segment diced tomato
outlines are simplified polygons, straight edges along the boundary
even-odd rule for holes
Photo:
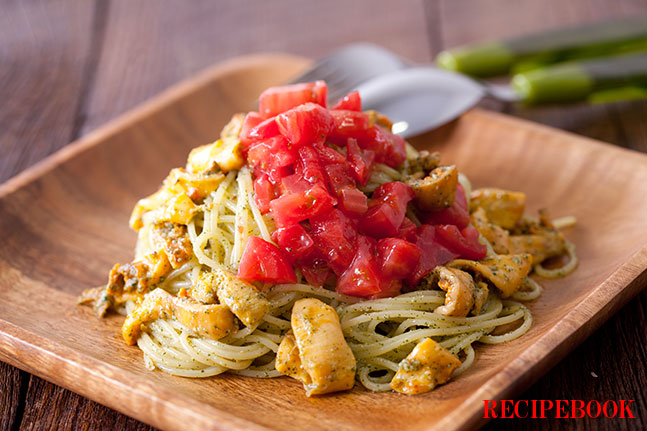
[[[367,196],[361,191],[355,187],[351,186],[347,186],[340,189],[339,196],[339,208],[346,214],[352,217],[359,217],[366,213],[368,209]]]
[[[255,177],[254,184],[254,196],[256,204],[261,212],[262,214],[267,213],[270,209],[270,203],[276,196],[275,190],[275,186],[269,181],[267,174],[263,173]]]
[[[286,167],[292,165],[296,160],[295,152],[288,148],[288,144],[285,138],[281,136],[276,136],[271,138],[254,143],[250,147],[247,156],[248,163],[255,167],[259,166],[264,170],[270,170],[274,168]]]
[[[293,165],[296,159],[296,153],[288,147],[287,140],[281,136],[276,136],[271,138],[253,143],[248,150],[247,159],[249,164],[256,168],[260,168],[260,170],[267,173],[268,177],[273,184],[280,184],[280,180],[285,176],[290,174],[292,170],[291,166]]]
[[[310,285],[319,287],[323,285],[331,274],[331,270],[325,260],[317,258],[313,258],[306,262],[300,263],[299,267],[306,280]]]
[[[398,231],[398,237],[410,242],[415,242],[417,230],[417,226],[407,217],[405,217]]]
[[[476,260],[484,258],[487,253],[487,247],[478,241],[479,233],[475,228],[469,226],[461,230],[454,225],[440,225],[436,227],[437,239],[446,247],[458,253],[462,257],[467,259]]]
[[[467,227],[470,221],[468,206],[465,193],[460,183],[458,183],[456,191],[456,196],[453,204],[448,208],[440,211],[434,212],[421,213],[421,218],[425,223],[434,224],[451,224],[456,226],[460,229]]]
[[[240,138],[241,142],[244,146],[248,146],[252,143],[257,141],[266,139],[274,137],[279,135],[278,125],[277,124],[274,117],[272,117],[261,122],[247,131],[246,131],[244,136],[241,128],[241,136]]]
[[[333,208],[337,201],[320,185],[314,185],[308,191],[297,193],[285,194],[278,198],[270,201],[270,207],[275,223],[278,228],[290,226],[304,220],[324,213]]]
[[[307,181],[299,174],[295,173],[282,178],[281,181],[281,194],[298,193],[307,191],[312,185]]]
[[[361,99],[358,91],[354,91],[349,93],[337,102],[331,109],[334,110],[340,110],[361,111]]]
[[[330,132],[334,129],[335,125],[334,120],[329,111],[319,105],[312,103],[305,103],[280,114],[276,117],[276,121],[279,131],[290,143],[295,148],[308,144],[317,143],[323,143]]]
[[[369,207],[360,224],[360,231],[375,238],[382,238],[396,236],[401,225],[405,217],[408,202],[412,200],[415,196],[411,187],[401,182],[396,181],[384,184],[380,186],[374,191]]]
[[[299,174],[307,181],[312,184],[319,184],[325,187],[325,182],[326,178],[317,154],[315,150],[310,146],[305,146],[298,149],[298,161],[295,167],[295,173]]]
[[[357,227],[350,218],[343,214],[340,210],[335,208],[328,212],[319,215],[310,219],[311,231],[311,235],[315,241],[315,245],[332,270],[338,275],[341,275],[346,269],[350,263],[355,253],[355,245],[357,234]]]
[[[421,256],[415,269],[410,275],[407,280],[411,286],[417,285],[420,280],[437,266],[442,265],[460,256],[459,254],[452,251],[439,243],[436,237],[436,231],[434,226],[424,224],[419,227],[417,239],[415,243],[421,251]]]
[[[249,134],[252,129],[258,125],[264,120],[262,116],[257,112],[252,111],[247,114],[245,118],[241,127],[240,138],[241,144],[245,147],[247,147],[251,141]]]
[[[355,178],[360,184],[365,186],[370,178],[371,170],[375,156],[374,152],[369,150],[365,150],[362,155],[362,151],[357,143],[357,139],[349,138],[347,142],[347,158]]]
[[[315,249],[313,239],[299,223],[291,226],[277,229],[276,231],[276,241],[283,251],[294,261],[298,259],[305,259],[312,255]]]
[[[361,149],[374,151],[375,155],[376,161],[387,164],[388,166],[395,167],[402,165],[406,159],[406,153],[405,142],[403,138],[399,136],[384,130],[378,126],[374,126],[366,131],[367,137],[357,139]]]
[[[383,238],[378,241],[377,246],[377,251],[381,272],[381,276],[386,279],[402,279],[408,277],[417,266],[421,255],[420,249],[414,244],[399,238]]]
[[[238,270],[237,277],[248,282],[260,282],[276,284],[285,283],[292,283],[296,282],[296,277],[293,269],[289,261],[279,248],[272,244],[256,236],[251,236],[248,240],[242,255]]]
[[[382,298],[393,297],[399,295],[403,286],[402,280],[394,279],[389,281],[385,280],[381,280],[380,292],[374,294],[369,297],[371,299],[377,299]]]
[[[260,115],[267,118],[277,115],[297,106],[311,102],[326,107],[327,91],[327,86],[325,82],[321,81],[317,81],[313,83],[308,83],[282,86],[269,88],[262,93],[259,98],[259,107]]]
[[[337,284],[336,291],[343,294],[359,297],[368,297],[376,294],[380,292],[381,281],[379,273],[379,269],[375,255],[375,240],[361,235],[357,236],[357,251],[350,265],[338,279]]]
[[[370,139],[370,137],[367,133],[370,128],[370,119],[366,113],[348,110],[331,110],[330,113],[334,119],[335,128],[330,134],[332,139],[336,144],[340,139],[341,141],[340,145],[346,145],[346,139],[350,137],[357,139]]]
[[[328,183],[332,192],[339,196],[342,188],[355,186],[355,181],[350,177],[348,164],[344,163],[344,164],[327,164],[324,169]]]
[[[325,164],[338,164],[346,162],[346,157],[342,154],[334,149],[324,144],[315,144],[313,146],[321,162]]]

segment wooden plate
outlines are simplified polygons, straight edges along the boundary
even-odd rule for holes
[[[526,191],[530,210],[548,206],[555,216],[575,215],[579,223],[566,234],[576,244],[581,264],[576,272],[563,280],[546,282],[544,295],[530,306],[535,320],[531,331],[520,339],[503,345],[478,346],[476,364],[463,375],[429,394],[413,397],[390,393],[373,394],[357,387],[350,392],[306,400],[301,384],[288,378],[264,380],[227,375],[201,380],[186,379],[146,370],[139,349],[126,346],[119,338],[120,317],[97,320],[88,308],[75,306],[75,299],[82,289],[104,283],[112,264],[131,260],[136,235],[128,227],[129,212],[138,198],[153,192],[172,167],[183,165],[190,148],[213,140],[232,113],[247,110],[263,88],[284,81],[305,66],[308,60],[280,55],[262,55],[231,61],[173,88],[152,101],[73,144],[0,187],[0,359],[155,426],[166,429],[337,429],[468,429],[481,425],[484,399],[509,398],[528,386],[571,350],[647,283],[647,264],[647,156],[491,112],[475,110],[437,132],[416,139],[417,146],[441,150],[446,162],[457,163],[476,186],[489,185]]]

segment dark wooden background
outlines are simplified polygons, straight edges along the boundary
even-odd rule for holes
[[[282,51],[316,58],[344,43],[364,40],[378,43],[420,62],[431,60],[441,49],[470,41],[511,36],[533,31],[614,17],[647,14],[647,0],[435,0],[300,1],[296,0],[221,1],[141,0],[72,1],[0,0],[0,183],[165,88],[220,60],[254,52]],[[565,429],[635,430],[647,428],[647,292],[643,292],[526,392],[518,395],[518,399],[634,399],[633,410],[638,420],[594,419],[495,420],[486,429],[560,430]],[[36,377],[0,362],[0,430],[108,429],[146,430],[150,427]],[[647,153],[647,101],[595,106],[577,106],[526,110],[487,102],[484,106]]]

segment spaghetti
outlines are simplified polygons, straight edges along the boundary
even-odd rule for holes
[[[343,347],[350,350],[355,361],[347,367],[364,387],[372,391],[400,390],[406,393],[425,392],[444,380],[420,383],[420,369],[433,359],[415,355],[433,346],[436,361],[448,357],[456,363],[448,374],[459,375],[475,361],[474,343],[497,344],[516,339],[531,329],[532,313],[520,301],[536,300],[544,289],[528,275],[532,267],[543,278],[563,277],[578,265],[574,245],[563,238],[556,228],[573,225],[573,218],[556,219],[554,226],[543,214],[539,221],[519,217],[520,196],[500,190],[477,189],[478,205],[469,201],[472,186],[453,166],[435,169],[437,156],[423,155],[407,145],[405,161],[398,166],[375,162],[358,189],[375,200],[389,184],[411,182],[420,199],[429,197],[429,180],[438,190],[444,180],[467,197],[463,210],[471,220],[470,228],[475,248],[464,252],[469,256],[482,249],[479,259],[465,260],[466,256],[434,243],[435,250],[442,248],[448,256],[463,257],[452,267],[451,257],[437,266],[448,265],[443,272],[427,269],[407,292],[399,293],[404,275],[390,277],[394,292],[369,299],[347,295],[333,284],[347,276],[348,269],[337,279],[329,277],[321,288],[309,284],[305,267],[296,267],[294,282],[248,284],[263,314],[249,317],[240,330],[241,309],[229,306],[236,317],[218,321],[212,313],[222,313],[224,300],[212,285],[205,285],[205,277],[218,271],[238,276],[252,236],[272,244],[285,220],[276,220],[276,212],[258,207],[258,169],[237,162],[235,149],[242,132],[235,122],[225,129],[222,141],[194,150],[190,157],[191,170],[174,170],[160,191],[139,203],[130,222],[139,231],[134,263],[114,267],[107,287],[85,291],[81,303],[91,303],[100,316],[112,309],[133,318],[140,315],[141,334],[133,338],[143,352],[146,367],[185,377],[207,377],[227,372],[266,379],[287,374],[305,381],[325,382],[326,377],[307,370],[306,358],[285,357],[286,343],[295,341],[299,353],[305,348],[296,328],[295,311],[305,298],[318,299],[309,305],[325,314],[334,309],[333,325],[341,329]],[[425,250],[424,233],[430,217],[438,224],[439,216],[405,205],[401,230],[408,222],[408,238],[417,238],[415,249]],[[323,150],[317,147],[320,157],[352,161],[355,148],[349,140],[348,149],[333,144]],[[566,254],[569,263],[554,270],[541,265],[547,257]],[[205,154],[235,168],[213,170],[213,164],[197,169]],[[204,323],[215,324],[220,337],[205,336]],[[307,393],[325,393],[326,387],[309,388]],[[230,150],[235,159],[222,161],[222,154]],[[405,389],[393,384],[397,379],[407,381]],[[163,289],[165,295],[150,296],[154,289]],[[448,228],[440,234],[447,235],[462,231]],[[315,333],[320,323],[313,323],[309,333]],[[352,263],[345,263],[351,269],[359,257],[359,250]],[[205,290],[200,296],[194,292],[199,286]],[[344,205],[342,192],[336,205]],[[301,315],[301,321],[309,322],[310,317]],[[362,157],[373,157],[367,149]],[[519,221],[509,224],[510,215]],[[496,206],[487,206],[494,199]]]

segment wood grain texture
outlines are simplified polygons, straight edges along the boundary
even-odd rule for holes
[[[426,25],[421,3],[416,0],[405,0],[395,7],[391,1],[351,2],[340,0],[321,2],[305,2],[296,0],[216,2],[205,0],[192,2],[192,8],[182,2],[145,0],[136,2],[118,1],[110,3],[104,43],[97,71],[96,82],[90,94],[83,131],[88,131],[152,96],[174,83],[212,64],[244,53],[261,52],[284,52],[316,58],[336,48],[341,42],[369,41],[383,45],[417,61],[431,61],[426,35]],[[313,31],[313,26],[317,28],[329,27],[329,32]],[[117,86],[114,79],[122,76]]]
[[[94,14],[93,2],[45,1],[29,1],[4,2],[0,16],[0,98],[2,105],[0,112],[0,152],[2,159],[0,166],[0,183],[28,166],[59,149],[77,137],[77,117],[86,89],[86,80],[91,54]]]
[[[139,350],[125,346],[118,336],[119,316],[97,322],[89,309],[74,306],[75,296],[86,286],[100,283],[113,260],[128,260],[135,236],[125,228],[129,210],[139,196],[153,189],[168,169],[179,164],[191,147],[210,140],[233,112],[250,103],[264,86],[280,81],[305,63],[290,57],[259,57],[225,64],[180,87],[73,145],[70,150],[0,187],[0,234],[7,239],[0,261],[0,358],[147,422],[168,429],[184,429],[189,422],[197,429],[241,428],[252,429],[308,429],[315,422],[320,429],[402,428],[466,429],[480,424],[482,400],[511,396],[536,379],[642,288],[647,280],[647,221],[627,209],[647,212],[647,202],[636,203],[628,193],[618,198],[614,190],[625,181],[635,187],[647,180],[647,156],[484,111],[473,111],[449,126],[415,140],[420,147],[441,150],[447,162],[459,164],[477,186],[488,184],[507,188],[523,183],[532,210],[544,205],[558,210],[555,215],[575,214],[580,222],[568,235],[579,247],[580,269],[566,279],[548,282],[542,299],[530,305],[535,323],[529,334],[509,344],[479,347],[477,364],[452,382],[414,400],[392,393],[372,394],[357,387],[351,392],[306,401],[300,384],[287,378],[263,380],[226,375],[204,380],[182,379],[144,369]],[[56,268],[55,273],[42,268],[34,270],[34,260]],[[627,173],[625,177],[605,175],[611,167]],[[604,227],[605,235],[592,239],[590,233]],[[109,241],[97,233],[101,228],[110,235]],[[556,150],[563,155],[558,163],[552,155]],[[114,164],[120,164],[119,175],[114,175]],[[503,138],[510,140],[506,147],[499,145]],[[289,413],[280,406],[293,406]],[[49,298],[46,302],[30,298]]]
[[[210,64],[240,54],[268,49],[317,56],[340,44],[360,39],[378,42],[413,59],[425,60],[446,46],[491,37],[505,37],[564,24],[646,12],[647,4],[642,0],[601,1],[521,0],[399,2],[397,9],[381,2],[354,1],[348,13],[340,1],[332,2],[328,14],[313,2],[256,2],[250,1],[189,3],[115,0],[94,2],[49,1],[0,1],[0,126],[0,182],[77,137],[173,83]],[[647,374],[645,356],[644,317],[630,304],[610,322],[520,398],[561,398],[569,388],[578,388],[599,398],[630,398],[636,394],[632,385],[614,383],[631,376],[644,387]],[[647,151],[647,105],[644,101],[593,107],[546,108],[530,111],[508,111],[543,122],[640,151]],[[52,410],[29,423],[33,429],[50,429],[52,417],[111,417],[106,423],[132,423],[119,413],[92,402],[81,403],[78,395],[41,381],[40,393],[30,392],[28,400],[21,397],[20,406],[0,404],[0,423],[6,425],[9,411],[32,411],[42,397],[61,407],[63,416]],[[590,372],[581,363],[595,365],[620,361],[624,368],[607,375],[605,384],[591,385]],[[0,394],[13,393],[14,376],[21,376],[26,388],[28,376],[6,365],[0,372]],[[531,429],[569,429],[577,424],[553,419],[544,421],[518,421],[513,423]],[[333,25],[309,28],[313,11],[318,23],[332,21]],[[492,429],[512,426],[509,420],[494,421]],[[586,428],[615,429],[599,422],[591,422]],[[484,104],[491,109],[504,109],[496,103]],[[609,344],[609,335],[624,334]],[[647,417],[647,405],[642,404],[642,417]],[[293,29],[307,29],[296,37]],[[88,429],[103,428],[93,423]],[[643,305],[647,293],[640,294]]]

